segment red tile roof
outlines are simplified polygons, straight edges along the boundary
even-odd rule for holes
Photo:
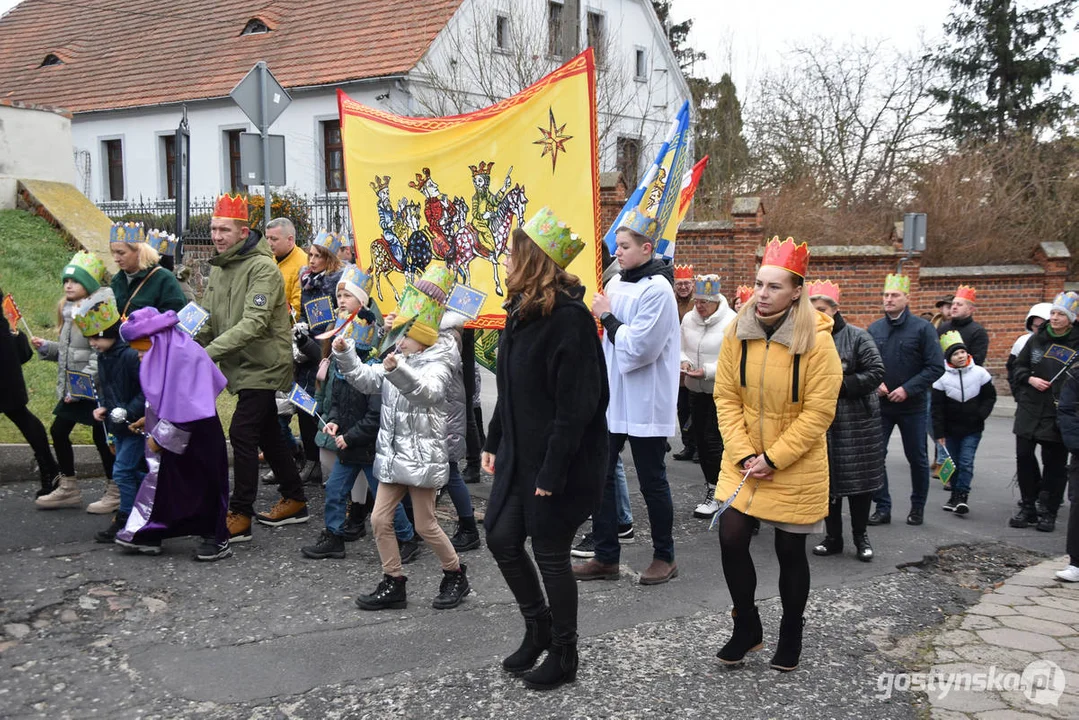
[[[204,0],[25,0],[0,19],[0,98],[60,107],[76,112],[134,107],[225,96],[258,60],[265,60],[279,82],[287,88],[328,84],[405,73],[414,67],[463,0],[425,0],[421,2],[389,2],[385,0],[274,0],[223,2]],[[270,33],[240,36],[244,26],[255,17],[271,28]],[[39,67],[49,53],[59,56],[63,64]]]

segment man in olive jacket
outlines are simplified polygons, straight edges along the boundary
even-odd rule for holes
[[[211,222],[211,237],[216,250],[203,302],[211,317],[196,337],[227,378],[229,391],[239,396],[229,431],[234,458],[234,486],[227,520],[232,543],[251,540],[251,521],[258,485],[259,446],[278,481],[282,498],[269,512],[255,516],[260,523],[273,526],[306,522],[308,518],[304,488],[278,425],[275,392],[288,390],[292,384],[291,332],[282,276],[267,243],[261,239],[260,233],[248,227],[246,201],[243,197],[226,195],[219,199]]]

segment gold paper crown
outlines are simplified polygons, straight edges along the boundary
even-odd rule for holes
[[[959,332],[955,330],[951,330],[942,334],[939,341],[947,359],[949,349],[958,344],[964,344],[964,340]]]
[[[137,244],[145,241],[146,237],[144,226],[141,223],[131,222],[126,223],[118,222],[113,224],[110,230],[110,244],[119,243]]]
[[[884,292],[899,292],[905,294],[910,294],[910,277],[898,274],[887,274],[884,285]]]
[[[101,336],[105,331],[119,323],[121,319],[112,292],[107,288],[101,288],[80,303],[73,319],[74,323],[84,337]]]
[[[543,207],[526,223],[522,229],[545,254],[564,270],[583,249],[585,244],[568,226],[557,217],[549,207]]]
[[[714,274],[697,276],[695,280],[695,298],[700,299],[714,301],[718,302],[721,294],[721,284],[719,276]]]

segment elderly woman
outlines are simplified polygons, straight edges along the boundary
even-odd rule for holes
[[[179,282],[174,275],[160,264],[161,257],[157,250],[149,244],[142,225],[117,223],[113,226],[110,236],[110,251],[120,271],[113,278],[110,285],[122,318],[128,317],[137,309],[152,307],[161,312],[181,310],[188,301]]]
[[[694,306],[683,318],[681,324],[681,369],[688,396],[691,426],[707,488],[704,500],[694,511],[694,517],[711,518],[720,507],[714,496],[723,452],[723,442],[719,430],[713,393],[717,360],[725,332],[735,315],[728,305],[726,298],[720,292],[720,279],[716,274],[696,276],[694,287]]]
[[[766,247],[753,294],[730,326],[720,350],[714,392],[720,430],[726,446],[715,498],[731,505],[721,513],[719,534],[724,575],[733,603],[734,634],[716,655],[725,664],[741,664],[747,652],[763,647],[763,630],[755,602],[756,575],[750,549],[754,517],[775,527],[775,550],[780,567],[779,587],[783,613],[772,668],[785,672],[797,668],[800,659],[804,609],[808,600],[810,573],[806,550],[806,535],[822,531],[828,508],[829,480],[825,435],[834,418],[843,369],[831,335],[832,320],[814,310],[803,287],[809,256],[807,245],[773,239]]]
[[[884,464],[879,401],[876,391],[885,374],[884,364],[876,345],[867,331],[847,323],[839,310],[840,288],[834,282],[817,280],[806,285],[813,307],[833,319],[832,336],[843,367],[843,378],[838,400],[835,419],[828,431],[828,449],[830,484],[830,503],[826,526],[826,537],[812,550],[815,555],[824,556],[842,553],[843,548],[842,529],[842,501],[845,496],[848,500],[857,559],[866,562],[872,561],[873,553],[866,531],[873,493],[883,485],[883,468]]]

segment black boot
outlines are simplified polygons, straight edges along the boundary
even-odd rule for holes
[[[821,543],[814,547],[812,551],[814,555],[821,556],[826,556],[843,553],[843,539],[830,536],[825,536]]]
[[[575,642],[568,644],[552,644],[543,663],[537,668],[524,675],[522,679],[527,688],[540,691],[552,690],[564,684],[575,682],[578,665],[577,646]]]
[[[734,627],[732,635],[728,642],[716,653],[721,662],[730,665],[734,665],[743,662],[745,655],[749,652],[760,650],[763,646],[763,631],[757,607],[753,607],[740,612],[736,609],[732,610],[732,617],[734,621]]]
[[[1033,502],[1023,501],[1020,504],[1015,514],[1009,519],[1009,527],[1021,529],[1030,527],[1038,522],[1038,515]]]
[[[117,512],[113,516],[112,522],[105,530],[99,531],[94,536],[95,542],[100,543],[113,543],[115,539],[116,534],[125,527],[129,515]]]
[[[464,468],[461,473],[463,479],[466,484],[477,484],[481,482],[480,461],[478,457],[474,459],[468,459],[467,464]]]
[[[805,620],[801,617],[790,618],[785,616],[781,619],[780,632],[776,650],[770,664],[772,668],[784,672],[792,671],[798,667],[802,644],[802,633]]]
[[[340,559],[345,558],[345,551],[344,538],[327,530],[323,530],[315,544],[302,547],[301,552],[304,557],[311,559],[325,559],[329,558]]]
[[[432,603],[432,607],[436,609],[448,609],[456,607],[461,603],[470,590],[466,574],[466,566],[462,563],[457,571],[443,571],[444,575],[440,587],[439,594]]]
[[[1043,532],[1054,532],[1058,512],[1056,508],[1047,507],[1044,512],[1039,513],[1035,530]]]
[[[323,480],[321,464],[318,460],[309,460],[300,472],[302,482],[306,485],[319,485],[323,484]]]
[[[451,538],[451,543],[456,551],[459,552],[474,550],[480,547],[480,538],[474,515],[473,517],[459,518],[456,531]]]
[[[856,549],[856,556],[860,561],[869,562],[873,560],[874,552],[866,534],[854,536],[854,541]]]
[[[376,589],[370,594],[357,596],[356,605],[362,610],[403,609],[407,607],[406,583],[408,578],[404,576],[395,577],[385,574]]]
[[[367,535],[365,520],[367,516],[367,508],[366,504],[351,502],[349,507],[346,519],[342,526],[341,531],[342,536],[345,542],[353,542]]]
[[[40,487],[36,492],[35,497],[42,497],[49,494],[58,487],[61,475],[59,474],[51,474],[41,473],[40,482]]]
[[[954,508],[955,515],[962,516],[968,514],[970,510],[968,502],[969,497],[969,493],[965,492],[956,492],[956,502]]]
[[[525,617],[526,630],[525,635],[518,649],[502,661],[502,666],[505,671],[514,674],[521,674],[531,670],[542,653],[551,646],[551,617],[550,610],[545,607],[540,613],[533,617]]]

